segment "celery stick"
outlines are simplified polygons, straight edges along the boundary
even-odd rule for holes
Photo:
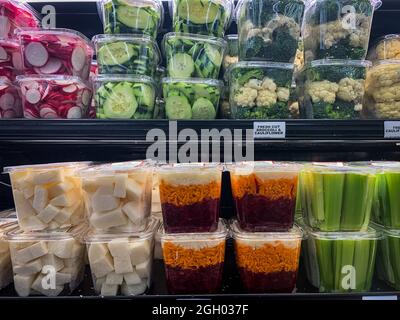
[[[323,183],[324,197],[325,227],[324,231],[335,231],[340,230],[341,211],[343,194],[343,190],[345,177],[343,174],[331,173],[325,173],[324,176],[324,185]]]
[[[375,175],[370,174],[368,178],[367,183],[367,189],[364,202],[363,201],[364,207],[365,217],[363,225],[361,227],[362,230],[367,229],[370,221],[371,216],[372,206],[374,196],[376,181],[376,175]]]
[[[370,290],[372,284],[372,280],[375,268],[376,255],[377,247],[377,241],[376,239],[372,239],[368,241],[370,245],[369,253],[368,268],[366,280],[365,288],[364,292]]]
[[[377,266],[378,276],[380,279],[385,281],[392,285],[396,282],[395,275],[394,265],[391,256],[391,244],[387,236],[380,241],[377,259]]]
[[[368,283],[368,276],[370,275],[369,271],[370,241],[368,240],[357,240],[355,242],[354,265],[356,272],[356,286],[355,291],[360,292],[366,290],[366,286]]]
[[[320,283],[319,288],[320,292],[332,292],[334,285],[333,260],[332,244],[333,242],[332,240],[315,239],[315,241],[319,271]]]
[[[354,263],[354,258],[355,240],[336,240],[335,261],[335,268],[334,272],[335,278],[335,290],[339,292],[346,292],[352,290],[352,283],[349,278],[354,275],[353,271]]]
[[[312,181],[312,191],[311,195],[312,209],[312,215],[315,220],[317,225],[313,227],[321,228],[321,230],[324,230],[326,226],[325,225],[324,199],[324,174],[319,172],[311,172],[309,181]]]
[[[393,269],[394,277],[394,284],[396,289],[400,289],[400,237],[388,236],[390,255],[390,263]]]
[[[381,173],[377,174],[376,181],[372,210],[373,214],[373,220],[380,224],[385,225],[384,217],[388,215],[390,210],[390,206],[387,194],[387,186],[385,174]]]
[[[311,285],[315,287],[319,287],[320,281],[319,271],[317,257],[317,252],[316,243],[317,239],[308,238],[310,239],[305,240],[304,242],[303,249],[304,247],[303,256],[305,264],[306,274],[307,272],[307,278]]]
[[[385,220],[389,223],[387,226],[391,228],[400,228],[400,173],[394,172],[388,172],[384,175],[386,176],[388,195],[388,204],[390,207],[390,211],[384,213],[390,216],[385,216]]]

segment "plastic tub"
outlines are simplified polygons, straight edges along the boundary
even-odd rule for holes
[[[109,34],[144,34],[156,38],[158,30],[162,26],[164,12],[161,0],[129,0],[125,1],[117,0],[102,0],[98,2],[104,27],[104,33]]]
[[[236,19],[238,24],[239,44],[239,54],[240,60],[255,61],[269,61],[290,63],[294,62],[297,50],[304,10],[304,2],[301,0],[240,0],[236,8]]]
[[[160,53],[156,42],[147,36],[129,35],[96,35],[92,40],[95,46],[98,66],[98,74],[126,74],[145,75],[153,77],[160,58]]]
[[[373,199],[375,190],[376,174],[376,170],[369,168],[356,168],[332,164],[327,166],[315,165],[308,165],[300,172],[299,181],[304,219],[307,225],[320,231],[353,231],[366,230],[369,224]]]
[[[173,31],[178,32],[191,33],[195,34],[212,35],[218,37],[223,37],[230,21],[233,9],[233,1],[229,0],[172,0]]]
[[[17,218],[15,209],[5,209],[7,210],[0,211],[0,222],[17,222]]]
[[[90,225],[94,229],[100,232],[138,232],[144,230],[148,223],[151,210],[151,198],[152,178],[153,172],[152,167],[146,162],[142,161],[132,162],[116,163],[93,166],[79,172],[82,179],[82,185],[85,196],[87,215]]]
[[[302,236],[302,232],[299,228],[295,227],[287,232],[247,232],[241,229],[237,221],[231,225],[235,246],[236,261],[244,289],[249,293],[290,293],[294,291],[296,286]]]
[[[231,114],[231,110],[229,100],[229,88],[224,82],[224,86],[221,92],[221,94],[219,106],[219,114],[218,118],[223,119],[230,119],[232,118]]]
[[[35,231],[52,230],[80,224],[84,219],[84,211],[85,211],[82,192],[81,180],[77,173],[77,171],[88,166],[89,162],[69,162],[61,163],[8,167],[4,168],[4,173],[9,173],[10,177],[19,226],[25,231]]]
[[[214,232],[170,234],[161,228],[160,232],[165,268],[168,292],[171,294],[214,294],[219,292],[221,288],[224,261],[225,257],[225,244],[227,235],[227,231],[222,221],[220,221],[217,228]]]
[[[221,190],[222,168],[219,164],[193,163],[191,164],[178,164],[162,165],[158,170],[159,185],[161,204],[165,231],[169,233],[210,232],[217,230]]]
[[[91,42],[82,34],[73,30],[56,28],[54,29],[44,30],[26,29],[17,31],[16,35],[20,43],[23,57],[24,74],[53,75],[65,75],[78,76],[84,80],[88,80],[93,54],[94,51]]]
[[[4,220],[0,217],[0,290],[10,285],[13,281],[13,275],[11,259],[9,247],[8,242],[4,240],[4,234],[16,228],[17,226],[16,220],[15,222]],[[1,212],[0,215],[1,215],[5,212]]]
[[[383,3],[379,0],[362,1],[354,0],[312,0],[307,2],[302,33],[304,39],[305,57],[307,62],[326,58],[335,59],[345,59],[360,60],[366,58],[374,12]]]
[[[297,164],[273,162],[241,162],[233,165],[229,167],[233,197],[234,199],[239,224],[242,229],[249,232],[283,231],[287,231],[293,227],[297,193],[298,175],[302,167]]]
[[[167,69],[167,76],[178,78],[188,78],[193,77],[218,79],[219,74],[227,44],[225,40],[219,38],[201,35],[182,33],[169,33],[164,36],[163,43],[163,49],[166,57]],[[180,0],[183,2],[192,0]]]
[[[97,61],[95,60],[93,60],[91,64],[90,75],[89,74],[90,83],[93,89],[93,81],[98,74],[98,68]],[[93,94],[92,97],[91,102],[89,107],[88,118],[93,119],[97,118],[96,117],[96,107],[95,98]]]
[[[359,119],[363,109],[363,105],[365,82],[368,70],[371,65],[370,61],[338,60],[319,60],[312,62],[304,68],[299,77],[299,81],[298,86],[299,92],[300,112],[303,118],[312,119]]]
[[[145,229],[141,232],[134,233],[130,232],[120,233],[97,233],[91,230],[85,235],[84,240],[87,246],[88,257],[95,291],[96,294],[104,296],[115,296],[119,295],[128,296],[134,296],[144,294],[150,288],[152,271],[154,242],[154,234],[158,227],[158,222],[152,219]]]
[[[223,61],[223,67],[225,71],[233,64],[237,63],[239,60],[239,44],[238,35],[236,34],[231,34],[233,35],[229,35],[225,36],[225,40],[227,43],[227,49],[226,49]]]
[[[211,79],[189,78],[163,78],[162,82],[165,107],[166,118],[172,120],[191,120],[189,119],[202,120],[215,119],[217,115],[220,97],[223,86],[222,81]]]
[[[6,78],[0,77],[0,119],[19,118],[23,116],[21,99],[20,95],[19,88],[13,84],[8,80]]]
[[[374,61],[374,62],[382,60],[400,60],[400,34],[390,34],[382,37],[377,40],[369,51],[368,56],[368,60]]]
[[[290,112],[288,106],[294,68],[293,64],[288,64],[269,62],[252,62],[242,61],[230,67],[226,76],[229,82],[230,92],[230,101],[233,119],[286,119],[290,118]]]
[[[22,60],[19,42],[11,39],[0,39],[0,68],[13,68],[14,73],[15,75],[21,72],[23,68],[22,64]],[[1,17],[0,20],[1,22]]]
[[[97,118],[104,119],[152,119],[154,115],[156,92],[156,85],[152,78],[145,76],[115,75],[99,75],[94,79],[95,94],[97,113]]]
[[[88,83],[75,76],[52,75],[48,76],[32,75],[26,76],[18,76],[16,81],[20,88],[24,117],[32,119],[40,118],[45,119],[76,119],[87,118],[92,97],[92,88]]]
[[[6,234],[5,239],[9,243],[14,279],[14,286],[18,296],[24,297],[34,295],[56,296],[61,295],[67,295],[73,292],[79,285],[83,279],[85,263],[84,262],[85,248],[81,241],[82,232],[86,229],[82,226],[79,227],[60,229],[56,231],[46,232],[24,232],[19,228],[11,231]]]

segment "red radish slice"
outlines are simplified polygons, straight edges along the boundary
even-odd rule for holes
[[[70,108],[67,113],[67,118],[70,119],[78,119],[82,118],[82,111],[80,107],[76,106]]]
[[[9,93],[6,93],[0,97],[0,107],[2,110],[6,110],[14,107],[15,99],[13,95]]]
[[[26,91],[25,95],[26,99],[29,103],[34,104],[38,103],[41,99],[41,95],[39,91],[36,89],[30,89]]]
[[[50,91],[50,86],[49,83],[46,87],[46,88],[43,93],[42,98],[42,99],[46,98]]]
[[[6,50],[2,47],[0,47],[0,60],[3,61],[8,60],[8,55]]]
[[[41,108],[40,113],[40,117],[46,119],[54,119],[58,118],[58,116],[57,114],[52,108],[45,105],[44,106],[46,107]]]
[[[45,74],[54,74],[58,72],[61,68],[62,67],[62,63],[59,59],[55,58],[50,58],[46,64],[44,66],[39,69],[40,73]]]
[[[49,57],[48,53],[46,49],[41,43],[37,42],[31,42],[25,47],[24,54],[26,59],[28,63],[35,67],[41,67],[45,66],[49,59]]]
[[[90,102],[91,94],[90,90],[86,89],[85,89],[82,94],[82,104],[86,106],[88,106]]]
[[[62,89],[64,92],[69,93],[73,93],[77,91],[77,86],[73,84],[68,86],[67,86]]]
[[[35,114],[38,112],[30,109],[25,109],[24,112],[24,117],[30,119],[34,119],[39,117],[39,116]]]
[[[85,65],[86,61],[86,54],[85,50],[81,47],[76,47],[73,51],[72,53],[71,60],[72,65],[74,70],[78,71],[82,70]]]
[[[3,114],[3,118],[9,119],[12,118],[16,118],[17,116],[16,112],[14,112],[16,111],[12,109],[8,109],[4,111]]]
[[[19,52],[14,52],[12,55],[12,62],[15,69],[19,70],[23,70],[22,56],[21,55]]]

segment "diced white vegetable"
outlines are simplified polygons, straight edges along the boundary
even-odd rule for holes
[[[15,274],[14,277],[14,286],[16,291],[19,296],[25,297],[29,296],[31,287],[35,279],[35,275],[23,275]]]
[[[96,189],[103,186],[104,187],[108,187],[108,189],[103,189],[104,194],[111,194],[113,193],[114,183],[114,178],[111,176],[103,176],[105,177],[100,177],[88,179],[89,178],[84,178],[82,182],[82,185],[85,190],[91,190]]]
[[[20,264],[24,264],[35,259],[43,256],[47,254],[48,253],[48,249],[46,243],[42,241],[40,241],[30,246],[20,250],[16,252],[15,257],[15,259],[16,263]]]
[[[63,259],[64,269],[67,268],[78,269],[83,263],[83,258],[81,257],[77,257],[75,258]],[[64,270],[63,272],[65,272]],[[72,271],[71,273],[73,273]]]
[[[75,240],[72,248],[71,255],[69,258],[75,258],[82,257],[84,252],[84,247],[80,242],[76,241]]]
[[[5,255],[6,252],[8,255],[9,251],[9,246],[7,241],[1,241],[0,239],[0,254]]]
[[[136,265],[135,268],[137,273],[142,279],[146,278],[150,278],[151,268],[151,260],[149,259],[144,262]]]
[[[102,259],[108,254],[108,250],[106,244],[102,243],[93,243],[89,245],[88,254],[89,261],[90,263],[94,263]]]
[[[133,272],[124,274],[123,276],[125,281],[127,285],[136,285],[141,283],[141,279],[139,275],[135,271]]]
[[[38,185],[53,183],[58,183],[63,181],[63,177],[62,170],[48,170],[50,171],[46,171],[35,173],[32,178],[33,184]]]
[[[34,194],[34,186],[30,183],[24,180],[18,184],[18,188],[23,192],[25,199],[27,199],[31,198]]]
[[[49,202],[55,206],[69,207],[74,205],[75,203],[79,201],[79,193],[74,191],[69,191],[71,192],[64,193],[52,199],[52,200]]]
[[[58,286],[66,284],[71,282],[72,278],[71,274],[69,273],[65,273],[57,272],[56,275],[56,285]]]
[[[65,193],[73,189],[75,186],[72,181],[66,180],[53,186],[48,189],[49,193],[49,197],[52,198],[56,197],[63,193]]]
[[[145,293],[147,288],[147,284],[145,283],[141,283],[137,285],[132,285],[122,284],[121,289],[122,294],[125,296],[134,296],[139,295]]]
[[[59,223],[61,225],[65,223],[69,222],[75,212],[81,205],[81,201],[79,199],[76,203],[69,207],[65,207],[61,209],[60,209],[58,214],[55,218],[55,221]]]
[[[45,223],[49,223],[58,215],[60,210],[56,207],[51,204],[48,204],[37,216],[39,219]]]
[[[119,285],[110,285],[106,283],[103,283],[101,287],[101,295],[104,296],[116,296],[118,293]]]
[[[64,261],[55,255],[53,254],[47,254],[41,258],[42,265],[45,266],[52,266],[57,272],[64,268]],[[49,246],[50,248],[50,245]]]
[[[106,188],[107,190],[110,188],[106,187],[100,187],[94,194],[92,197],[91,201],[93,209],[96,212],[103,212],[112,210],[116,209],[119,205],[119,200],[115,197],[113,195],[114,191],[113,190],[109,193],[105,193]]]
[[[42,265],[40,259],[38,259],[36,260],[26,264],[16,265],[14,266],[13,271],[15,273],[21,275],[30,275],[35,274],[41,271],[42,269]]]
[[[91,262],[90,265],[91,270],[94,274],[96,278],[100,278],[107,275],[109,273],[113,271],[114,271],[114,267],[113,262],[111,255],[107,254],[107,255],[101,258],[102,259],[97,259],[95,262]]]
[[[81,71],[87,62],[87,58],[85,50],[82,47],[76,46],[72,53],[71,59],[71,63],[73,67],[73,69],[77,71]]]
[[[55,241],[49,241],[48,247],[49,249],[49,253],[53,254],[62,259],[72,258],[73,254],[73,249],[75,242],[76,241],[72,238],[70,239],[61,240]]]
[[[111,254],[114,258],[117,257],[124,259],[129,259],[130,254],[129,239],[127,238],[119,238],[111,240],[108,244],[108,250],[109,248]]]
[[[97,278],[94,285],[95,291],[99,293],[101,290],[102,286],[105,282],[106,281],[106,277],[100,277],[102,278]]]
[[[134,268],[133,267],[130,259],[129,256],[126,258],[121,258],[117,257],[113,259],[114,261],[114,268],[116,273],[119,274],[123,274],[133,272]]]
[[[133,200],[141,199],[144,188],[134,180],[129,178],[128,178],[126,182],[126,193],[129,198]]]
[[[44,295],[49,296],[57,296],[63,291],[64,287],[62,286],[57,286],[57,284],[55,289],[50,289],[44,288],[44,284],[48,284],[47,283],[47,279],[43,279],[44,277],[46,277],[41,274],[39,274],[36,278],[32,285],[32,289]]]
[[[14,189],[13,192],[14,199],[17,210],[18,218],[20,220],[28,217],[36,215],[35,211],[28,200],[26,200],[24,195],[23,193],[19,191]]]
[[[30,64],[34,67],[40,67],[44,66],[47,62],[49,58],[49,55],[45,47],[39,42],[31,42],[25,47],[24,52],[24,54],[27,61]]]
[[[123,275],[119,274],[116,274],[115,272],[111,272],[107,274],[106,279],[106,284],[113,285],[121,285],[123,281]]]
[[[60,224],[59,223],[55,221],[51,221],[48,225],[48,229],[50,230],[54,230],[59,228],[60,226]]]
[[[113,195],[116,197],[121,198],[125,198],[126,196],[126,181],[128,177],[127,174],[119,174],[114,177],[115,181],[115,183]]]
[[[130,245],[131,255],[130,253],[132,265],[136,266],[144,262],[150,258],[150,246],[149,241],[144,240],[142,241],[135,241],[130,243]]]
[[[27,216],[29,217],[19,219],[19,224],[24,228],[37,231],[44,230],[46,227],[47,229],[47,224],[45,224],[36,216]]]
[[[95,213],[90,217],[90,221],[93,227],[99,229],[106,229],[119,226],[125,225],[128,221],[126,217],[122,212],[120,208],[107,212],[101,213]]]
[[[144,216],[144,209],[142,205],[141,206],[141,201],[133,201],[126,203],[122,208],[123,213],[128,216],[132,223],[136,224],[140,224],[143,222]]]

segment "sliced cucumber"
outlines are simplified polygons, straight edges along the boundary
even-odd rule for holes
[[[213,22],[219,14],[220,6],[210,1],[205,3],[200,0],[181,0],[178,5],[177,13],[179,17],[185,20],[190,21],[195,24],[207,24]]]
[[[114,119],[130,119],[134,114],[138,106],[137,101],[135,97],[135,92],[129,83],[123,82],[114,86],[109,95],[106,99],[103,105],[104,113],[107,118]]]
[[[193,87],[195,98],[196,99],[203,98],[210,99],[210,93],[208,89],[209,88],[208,85],[200,84],[196,84],[198,85],[194,85]]]
[[[170,59],[168,67],[169,75],[172,77],[182,78],[189,77],[193,74],[195,66],[194,67],[194,62],[191,56],[185,53],[178,53],[173,55]]]
[[[135,55],[135,51],[134,46],[128,43],[124,42],[115,42],[108,44],[104,45],[99,49],[97,54],[97,58],[100,64],[112,66],[113,65],[121,65],[127,62]]]
[[[146,84],[135,84],[134,88],[135,92],[135,95],[138,100],[140,100],[141,104],[146,106],[152,109],[154,107],[155,93],[152,87]]]
[[[220,66],[222,62],[222,56],[220,52],[216,47],[212,45],[207,43],[204,47],[205,48],[205,52],[209,60],[216,66]]]
[[[192,109],[192,119],[200,119],[198,120],[207,119],[215,119],[216,115],[216,111],[214,107],[214,106],[210,100],[203,98],[198,98],[194,103]]]
[[[116,15],[118,20],[123,24],[131,28],[144,29],[151,29],[155,27],[155,21],[153,21],[153,17],[146,8],[143,8],[131,6],[119,6],[116,11]]]
[[[184,120],[191,119],[192,117],[192,112],[191,107],[187,98],[183,96],[170,96],[166,99],[165,104],[166,102],[165,106],[166,114],[168,119],[179,120]]]

